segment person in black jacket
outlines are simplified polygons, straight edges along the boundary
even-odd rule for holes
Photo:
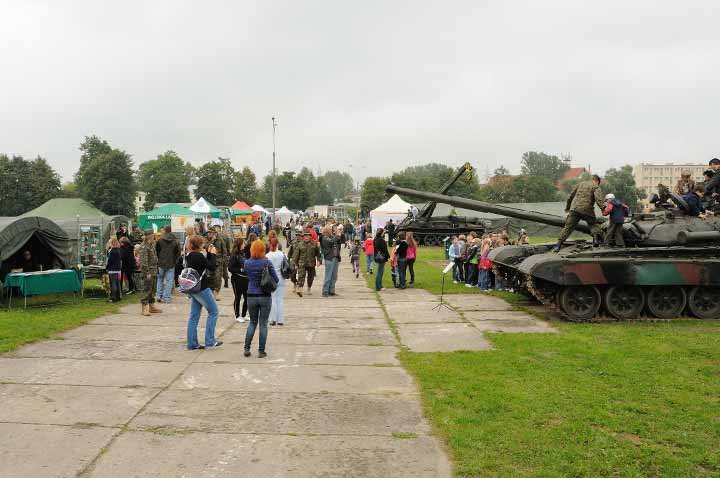
[[[110,248],[107,255],[106,270],[109,279],[111,292],[110,301],[113,302],[117,302],[121,300],[121,292],[122,286],[121,282],[122,264],[122,255],[120,247],[120,242],[115,238],[110,239]]]
[[[375,254],[374,260],[377,264],[377,268],[375,282],[376,291],[382,290],[382,282],[385,263],[389,260],[390,255],[387,244],[384,238],[384,230],[380,227],[376,233],[373,243]]]
[[[689,206],[688,215],[691,216],[700,216],[706,212],[702,200],[705,194],[705,190],[702,184],[696,184],[694,189],[695,190],[682,197]]]
[[[207,250],[207,257],[201,252],[205,242],[203,236],[195,235],[189,241],[190,251],[186,257],[186,267],[196,270],[200,277],[200,291],[188,294],[191,299],[190,313],[187,330],[187,349],[192,350],[221,346],[223,342],[215,339],[215,327],[218,316],[218,307],[210,288],[210,281],[207,273],[216,271],[216,250],[214,246],[210,245]],[[198,342],[197,329],[200,316],[203,307],[207,309],[208,313],[205,330],[205,345],[201,346]]]
[[[396,255],[398,264],[399,288],[404,290],[406,287],[406,273],[408,264],[407,257],[408,244],[406,240],[406,233],[403,231],[398,234],[398,243],[396,251]]]
[[[122,265],[122,276],[127,282],[127,294],[133,293],[136,289],[134,278],[135,265],[134,252],[134,248],[128,237],[122,237],[120,240],[120,245]]]
[[[233,305],[236,321],[243,323],[247,313],[248,305],[248,298],[247,294],[248,286],[248,278],[244,268],[245,258],[243,251],[244,240],[241,238],[236,238],[234,242],[229,261],[228,268],[231,275],[231,283],[234,295],[234,300]],[[240,314],[240,302],[243,298],[242,309],[242,314]]]

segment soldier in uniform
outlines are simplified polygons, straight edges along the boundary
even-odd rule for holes
[[[224,287],[228,289],[229,274],[228,270],[229,258],[229,252],[232,248],[232,242],[228,235],[223,231],[222,226],[216,224],[215,229],[217,233],[218,241],[224,242],[226,254],[222,260],[222,264],[217,264],[222,266],[222,276],[224,283]]]
[[[208,230],[207,237],[206,249],[210,247],[211,245],[215,247],[216,253],[216,270],[213,272],[208,272],[208,277],[211,290],[212,289],[215,300],[220,300],[219,294],[222,284],[222,272],[226,267],[226,257],[229,255],[225,241],[218,237],[217,231],[212,228]]]
[[[591,181],[580,182],[573,190],[567,200],[566,211],[567,215],[564,226],[561,232],[556,245],[553,249],[553,252],[559,252],[564,242],[574,230],[580,220],[585,220],[591,228],[591,234],[593,238],[593,246],[597,246],[602,242],[600,238],[601,231],[594,212],[594,206],[597,205],[602,211],[604,208],[604,202],[600,188],[601,178],[597,175],[593,175]]]
[[[293,246],[293,251],[291,259],[296,266],[297,272],[297,285],[296,292],[298,296],[302,297],[302,291],[305,281],[306,275],[308,284],[307,290],[307,294],[311,295],[311,289],[315,276],[315,270],[316,264],[322,263],[322,256],[318,244],[312,240],[311,235],[309,231],[304,231],[301,241],[297,241]]]
[[[155,292],[158,269],[158,260],[154,243],[154,234],[152,229],[146,229],[144,235],[144,240],[140,246],[139,253],[140,271],[145,280],[141,298],[142,310],[142,315],[148,316],[152,313],[159,313],[163,311],[155,306]]]
[[[144,241],[144,235],[137,224],[132,227],[132,231],[129,238],[133,246],[140,244]]]

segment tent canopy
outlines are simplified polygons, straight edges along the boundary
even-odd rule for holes
[[[283,224],[288,222],[293,218],[294,213],[285,206],[275,211],[275,218],[278,222]]]
[[[252,207],[243,201],[238,201],[233,204],[230,208],[233,215],[253,215],[256,211],[252,209]]]
[[[266,213],[268,212],[263,206],[259,205],[255,204],[257,205],[254,205],[250,208],[257,212]]]
[[[404,201],[396,194],[395,194],[386,202],[370,212],[371,222],[373,234],[379,228],[384,228],[387,222],[392,219],[395,224],[397,224],[407,217],[411,204]]]
[[[72,264],[71,253],[71,242],[66,232],[58,225],[49,219],[42,217],[1,217],[0,223],[0,278],[4,278],[7,273],[21,258],[21,254],[26,249],[30,251],[36,264],[46,269],[68,267]]]
[[[173,216],[186,216],[193,217],[197,214],[192,211],[178,204],[168,203],[142,214],[138,216],[138,224],[141,229],[151,229],[155,225],[158,230],[163,227],[170,224]]]
[[[190,207],[190,210],[197,213],[207,214],[213,217],[220,217],[220,210],[202,197]]]

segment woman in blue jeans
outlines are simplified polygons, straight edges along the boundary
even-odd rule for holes
[[[250,350],[255,331],[259,324],[259,342],[258,357],[263,358],[267,356],[265,351],[268,331],[268,320],[272,304],[271,294],[263,292],[261,285],[262,274],[265,268],[268,268],[270,274],[277,283],[279,279],[272,264],[266,257],[266,248],[264,242],[255,239],[250,248],[250,259],[245,261],[245,269],[248,279],[248,309],[250,320],[246,332],[244,350],[244,356],[248,358],[251,354]]]
[[[375,254],[374,260],[377,264],[377,268],[375,280],[375,285],[376,291],[382,290],[382,283],[385,263],[389,260],[390,255],[387,244],[384,238],[384,229],[379,228],[376,233],[373,243]]]
[[[205,239],[199,235],[194,235],[189,242],[190,251],[186,257],[186,267],[194,269],[201,275],[201,286],[200,291],[189,294],[191,300],[190,315],[187,330],[187,346],[188,350],[194,350],[221,346],[223,342],[215,339],[215,327],[218,316],[218,307],[210,288],[207,272],[215,271],[216,265],[215,248],[211,245],[207,251],[207,258],[201,252]],[[203,306],[208,312],[205,334],[205,345],[203,346],[198,343],[197,329],[200,316]]]

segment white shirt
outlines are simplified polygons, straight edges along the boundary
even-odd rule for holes
[[[283,260],[286,257],[283,251],[278,250],[276,251],[270,252],[266,254],[266,258],[271,262],[279,279],[284,282],[284,279],[281,274],[281,267]]]

